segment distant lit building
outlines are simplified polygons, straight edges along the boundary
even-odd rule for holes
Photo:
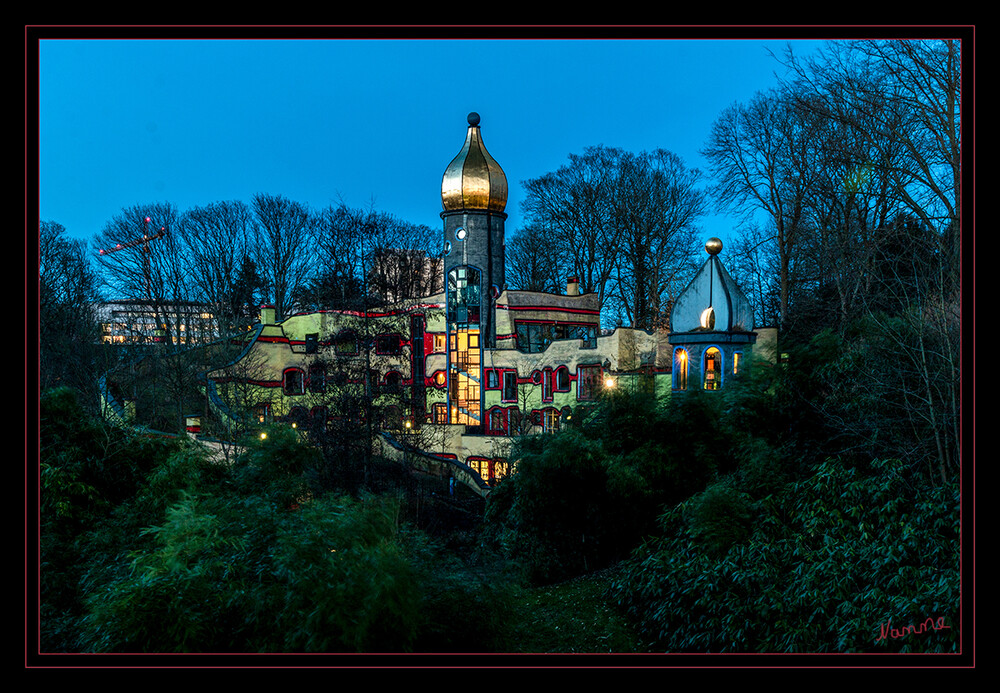
[[[204,304],[189,302],[162,303],[138,300],[125,301],[111,301],[99,304],[95,307],[100,329],[100,339],[105,344],[138,344],[171,343],[178,345],[188,345],[203,344],[218,337],[214,316]]]

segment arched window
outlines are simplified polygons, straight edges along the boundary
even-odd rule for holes
[[[508,410],[500,407],[494,407],[487,411],[487,435],[505,436],[508,435]]]
[[[395,371],[391,371],[386,374],[384,382],[384,391],[388,393],[399,393],[402,389],[402,377],[400,373]]]
[[[570,389],[570,374],[568,368],[565,366],[559,366],[555,372],[555,390],[559,392],[568,392]]]
[[[290,409],[286,419],[290,423],[300,425],[304,424],[308,419],[308,411],[303,407],[299,406],[295,406]]]
[[[703,372],[704,376],[704,389],[709,390],[717,390],[721,388],[722,382],[722,355],[720,351],[717,347],[710,347],[705,351]]]
[[[687,390],[689,359],[688,352],[684,349],[677,349],[674,353],[674,362],[673,389],[680,390]]]
[[[304,372],[298,368],[288,368],[283,373],[283,390],[284,394],[289,396],[300,395],[304,393]]]

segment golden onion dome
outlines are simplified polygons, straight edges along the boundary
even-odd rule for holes
[[[503,212],[506,206],[508,190],[506,177],[502,169],[487,151],[483,143],[479,125],[480,119],[478,114],[474,112],[468,115],[469,126],[465,142],[461,150],[445,170],[442,183],[442,203],[445,211],[476,210],[484,210],[494,212]]]

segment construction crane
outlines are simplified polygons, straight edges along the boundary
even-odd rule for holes
[[[120,243],[111,248],[98,250],[100,255],[105,255],[121,251],[136,246],[141,245],[143,250],[143,269],[146,286],[146,294],[147,298],[151,298],[150,282],[150,255],[149,242],[161,238],[166,235],[166,227],[161,227],[156,234],[149,234],[149,225],[152,220],[148,215],[144,220],[144,231],[142,237],[124,243]]]

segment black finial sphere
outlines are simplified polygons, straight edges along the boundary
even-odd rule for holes
[[[479,125],[480,119],[479,114],[475,112],[470,112],[467,118],[469,125],[474,127]]]

